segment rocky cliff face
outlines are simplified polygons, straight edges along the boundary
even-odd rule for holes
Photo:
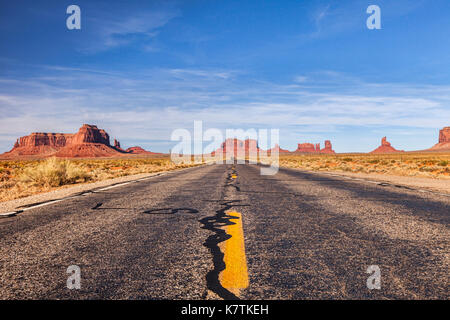
[[[439,131],[439,142],[431,148],[428,150],[437,151],[445,151],[450,150],[450,127],[445,127]]]
[[[0,156],[3,158],[9,158],[9,159],[26,156],[35,157],[46,157],[50,156],[65,157],[110,157],[120,155],[126,151],[120,149],[120,143],[115,141],[116,147],[118,144],[118,149],[111,148],[109,136],[105,130],[101,129],[94,125],[84,124],[76,134],[50,133],[35,133],[19,138],[11,151]]]
[[[212,153],[212,155],[219,154],[224,154],[228,153],[232,156],[235,156],[239,154],[245,155],[249,155],[251,153],[256,154],[262,152],[267,152],[267,154],[271,154],[273,152],[278,151],[278,153],[290,153],[291,151],[281,148],[277,143],[273,148],[266,150],[260,149],[257,140],[249,139],[245,140],[245,141],[237,139],[227,139],[222,143],[221,147]],[[335,153],[329,140],[325,140],[325,148],[321,149],[320,147],[320,143],[315,144],[309,143],[302,143],[298,144],[298,148],[293,152],[300,153]]]
[[[321,149],[320,144],[320,143],[315,144],[315,145],[311,143],[299,143],[297,149],[293,152],[300,153],[319,153],[334,154],[335,152],[332,148],[331,141],[326,139],[325,144],[325,148]]]
[[[84,124],[79,130],[77,134],[75,134],[69,144],[73,145],[87,143],[96,143],[103,144],[110,147],[110,139],[108,134],[102,129],[98,129],[97,126],[93,125]]]
[[[383,137],[381,141],[381,146],[390,147],[391,145],[391,143],[387,141],[387,138],[385,137]]]
[[[254,139],[250,139],[242,140],[234,138],[229,138],[224,141],[221,145],[221,147],[211,153],[212,157],[217,154],[220,155],[226,155],[235,157],[240,156],[247,156],[256,155],[261,152],[266,151],[259,148],[258,141]],[[290,150],[281,149],[277,143],[274,148],[266,150],[268,156],[273,152],[277,151],[280,153],[288,153]]]
[[[329,154],[333,154],[336,152],[332,149],[332,145],[330,140],[326,140],[325,142],[325,146],[322,150],[321,148],[321,153]]]
[[[33,133],[29,135],[19,138],[15,143],[13,149],[9,152],[5,154],[11,154],[11,157],[18,156],[27,156],[40,155],[47,156],[52,154],[56,152],[72,141],[73,134],[49,133]]]
[[[393,147],[392,147],[390,142],[388,142],[386,137],[383,137],[381,141],[381,145],[379,147],[369,153],[390,153],[405,152],[402,150],[398,150]]]
[[[49,133],[33,133],[29,135],[20,138],[15,142],[14,148],[25,147],[30,147],[47,146],[56,148],[60,148],[65,146],[66,144],[72,142],[73,134]]]
[[[439,133],[439,143],[450,143],[450,127],[446,127],[442,129],[441,129]]]
[[[213,152],[215,154],[227,154],[232,156],[243,155],[248,155],[251,153],[256,154],[259,150],[258,144],[257,140],[251,139],[242,140],[234,138],[230,138],[225,140],[222,144],[220,148]]]
[[[295,151],[295,152],[304,153],[316,153],[317,151],[315,145],[311,143],[299,143],[297,148]]]
[[[56,148],[62,148],[71,145],[87,143],[99,143],[108,146],[110,145],[109,136],[105,131],[97,128],[97,126],[84,124],[76,134],[52,133],[35,133],[19,138],[15,144],[13,149],[20,148],[29,148],[41,146],[44,146]]]

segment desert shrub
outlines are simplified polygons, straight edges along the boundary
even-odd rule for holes
[[[438,169],[435,167],[429,166],[431,167],[423,167],[419,168],[419,171],[424,172],[432,172]]]
[[[90,177],[84,170],[67,160],[59,160],[56,158],[50,158],[32,167],[25,168],[20,174],[19,179],[23,182],[27,182],[38,186],[55,187],[74,183],[80,181],[86,181],[90,179]]]
[[[448,165],[449,163],[450,162],[444,160],[438,163],[439,166],[444,166],[444,167]]]
[[[345,162],[349,162],[353,161],[353,159],[348,157],[341,159]]]

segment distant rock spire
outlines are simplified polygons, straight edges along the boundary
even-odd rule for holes
[[[386,137],[383,137],[381,140],[381,145],[376,149],[370,152],[371,153],[390,153],[405,152],[402,150],[398,150],[393,147],[392,147],[390,142],[388,142]]]

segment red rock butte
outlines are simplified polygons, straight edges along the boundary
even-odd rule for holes
[[[398,150],[393,147],[392,147],[390,142],[388,142],[386,137],[383,137],[381,141],[381,145],[379,147],[369,153],[392,153],[405,152],[402,150]]]
[[[291,151],[281,148],[277,143],[273,148],[266,150],[259,148],[258,140],[251,139],[241,140],[234,138],[229,138],[222,143],[220,148],[211,153],[211,155],[220,154],[227,154],[236,156],[241,155],[257,154],[258,153],[265,152],[269,155],[274,152],[278,152],[280,154],[284,154],[291,153]],[[332,148],[331,140],[325,140],[325,146],[322,150],[319,143],[315,145],[310,143],[306,143],[298,144],[298,148],[293,152],[298,153],[305,153],[328,154],[334,154],[335,152]]]
[[[439,151],[450,150],[450,127],[445,127],[439,131],[439,142],[431,148],[429,150],[435,151]]]
[[[36,132],[18,139],[17,140],[12,150],[0,155],[1,159],[32,158],[39,158],[57,156],[55,157],[73,158],[112,157],[135,153],[121,149],[119,140],[114,139],[114,146],[110,146],[110,138],[107,132],[103,129],[99,129],[94,125],[84,124],[77,133],[73,134]]]
[[[303,153],[324,154],[333,154],[336,152],[332,149],[332,145],[330,140],[326,140],[325,142],[325,146],[322,150],[320,147],[320,143],[315,144],[315,145],[311,143],[299,143],[297,149],[293,152],[298,153]]]
[[[211,153],[211,155],[220,154],[224,154],[238,156],[242,155],[257,154],[260,150],[257,140],[252,139],[240,140],[236,138],[227,138],[221,145],[221,147]]]

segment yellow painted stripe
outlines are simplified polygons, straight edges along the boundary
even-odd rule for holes
[[[222,247],[224,254],[224,260],[226,267],[221,273],[220,277],[220,281],[223,287],[236,294],[239,294],[239,290],[242,289],[247,288],[249,284],[245,250],[244,238],[242,220],[242,215],[238,212],[228,212],[227,214],[234,217],[230,219],[235,224],[226,226],[226,233],[232,236],[225,242]]]

